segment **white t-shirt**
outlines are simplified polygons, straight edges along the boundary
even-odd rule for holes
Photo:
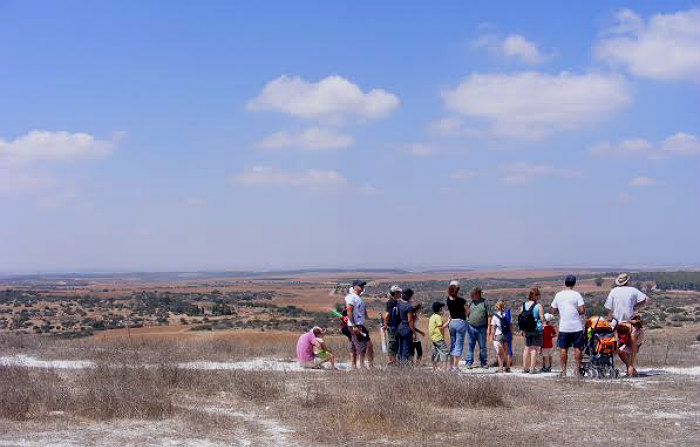
[[[604,305],[606,309],[613,311],[614,318],[621,322],[629,320],[634,316],[635,313],[634,306],[644,301],[649,297],[636,288],[628,286],[614,287],[610,292]]]
[[[346,305],[353,305],[353,319],[355,324],[359,325],[363,325],[365,320],[365,304],[363,300],[360,296],[353,292],[346,295],[345,300]],[[353,327],[353,322],[349,318],[348,325]]]
[[[502,312],[495,312],[494,315],[496,317],[491,319],[491,325],[495,327],[495,330],[494,335],[502,335],[502,327],[503,321],[505,318],[505,314]]]
[[[583,299],[580,293],[571,289],[566,289],[557,293],[552,303],[552,307],[559,310],[559,333],[570,333],[584,331],[583,322],[578,312],[578,307],[584,305]]]

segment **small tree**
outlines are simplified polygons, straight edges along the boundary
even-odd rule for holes
[[[604,281],[604,279],[599,277],[597,278],[595,278],[594,282],[597,287],[601,287],[603,285]]]

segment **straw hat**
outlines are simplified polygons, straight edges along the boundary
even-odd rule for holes
[[[617,286],[623,286],[627,284],[628,283],[630,279],[628,274],[626,273],[620,273],[616,279],[615,282]]]

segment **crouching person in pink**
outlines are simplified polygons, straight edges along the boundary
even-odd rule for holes
[[[320,368],[322,363],[330,362],[333,370],[335,367],[334,363],[335,357],[326,346],[322,337],[326,331],[316,325],[312,330],[301,335],[298,340],[296,348],[297,359],[301,367],[306,368]]]

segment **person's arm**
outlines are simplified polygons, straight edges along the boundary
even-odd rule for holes
[[[354,312],[354,305],[348,303],[346,307],[348,320],[348,324],[352,329],[353,333],[358,333],[359,331],[355,324],[353,310]]]
[[[389,311],[387,308],[387,313],[386,311],[383,317],[383,321],[382,330],[386,330],[388,326],[389,315]]]
[[[578,312],[581,316],[585,314],[585,306],[586,305],[582,304],[578,306]]]
[[[327,351],[328,353],[333,354],[333,353],[324,340],[320,345],[320,348],[323,350]]]
[[[559,314],[558,305],[557,307],[556,296],[551,305],[551,308],[554,313],[558,315]]]
[[[537,306],[539,307],[538,311],[540,319],[540,320],[543,324],[545,320],[544,317],[544,309],[542,305]]]
[[[488,325],[487,340],[490,342],[492,339],[494,330],[492,324],[491,326],[491,322],[490,321]]]
[[[411,330],[411,331],[415,331],[414,322],[415,322],[414,318],[414,314],[413,312],[409,312],[408,315],[408,323]]]
[[[469,302],[465,302],[464,309],[465,307],[465,314],[468,320],[470,307],[469,305]]]

